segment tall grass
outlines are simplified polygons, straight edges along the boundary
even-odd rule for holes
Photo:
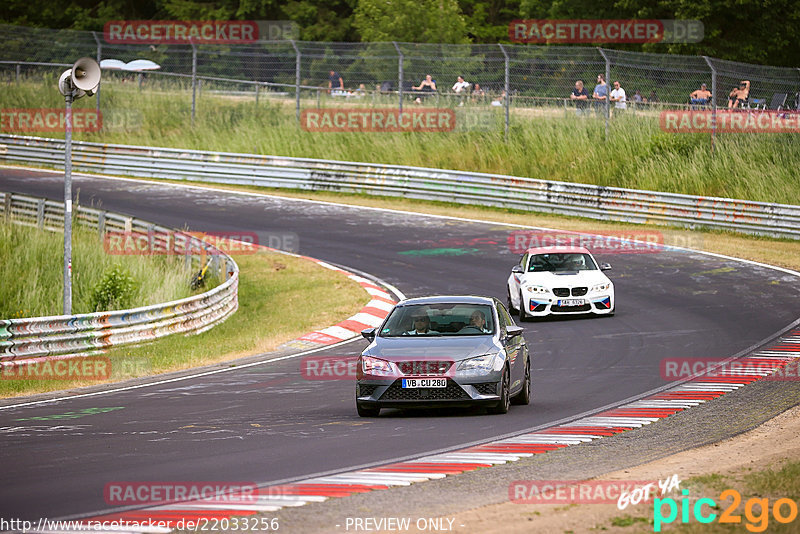
[[[62,314],[63,234],[0,221],[0,314],[1,319],[56,315]],[[114,269],[130,276],[133,281],[130,299],[120,303],[133,307],[162,303],[190,296],[192,292],[189,286],[191,274],[184,270],[179,260],[169,256],[124,256],[107,254],[96,232],[75,226],[73,236],[73,313],[85,313],[100,311],[93,308],[93,292]]]
[[[800,192],[795,173],[800,164],[800,145],[796,134],[718,134],[715,155],[711,155],[709,134],[673,134],[660,131],[657,117],[639,113],[611,120],[609,140],[605,140],[604,121],[596,118],[579,118],[556,108],[512,108],[510,140],[504,140],[502,108],[469,105],[456,111],[489,114],[494,125],[486,131],[461,131],[434,133],[318,133],[303,131],[296,122],[292,98],[261,98],[257,105],[253,92],[235,96],[212,93],[213,84],[206,83],[198,96],[196,120],[191,124],[191,93],[182,81],[148,81],[141,91],[135,83],[122,83],[113,79],[103,84],[101,91],[105,128],[101,133],[76,133],[75,138],[89,141],[399,164],[513,175],[536,178],[692,194],[800,204]],[[0,107],[63,107],[63,100],[55,89],[55,80],[49,78],[8,85],[0,96]],[[75,106],[94,108],[94,98],[83,98]],[[389,107],[397,104],[395,98],[379,101],[377,105]],[[321,106],[343,104],[323,96]],[[303,107],[315,107],[316,99],[303,100]],[[64,134],[50,133],[53,138]]]

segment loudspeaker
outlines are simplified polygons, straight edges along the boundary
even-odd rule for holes
[[[73,97],[76,99],[88,94],[90,96],[94,94],[100,81],[101,73],[100,67],[96,61],[88,57],[84,57],[76,61],[71,69],[64,71],[61,75],[58,82],[58,88],[62,95],[66,95],[73,91]]]
[[[85,91],[90,96],[94,93],[100,81],[101,71],[97,62],[93,58],[84,57],[77,60],[73,65],[71,76],[72,83],[75,88]]]

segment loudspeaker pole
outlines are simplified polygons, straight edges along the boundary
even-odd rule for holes
[[[73,128],[72,105],[73,101],[87,94],[92,95],[97,91],[101,75],[100,66],[96,61],[90,58],[81,58],[74,63],[72,68],[63,72],[59,78],[58,89],[65,98],[65,161],[64,200],[64,243],[63,266],[63,315],[72,315],[72,194],[71,171],[72,134]]]
[[[70,89],[65,96],[66,109],[65,116],[65,170],[64,193],[64,246],[63,269],[63,315],[72,315],[72,264],[71,260],[72,252],[72,205],[71,162],[72,140],[72,110],[73,92],[72,83],[67,84]]]

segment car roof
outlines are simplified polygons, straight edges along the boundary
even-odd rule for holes
[[[476,304],[493,305],[494,301],[491,297],[468,295],[439,295],[432,296],[412,298],[404,300],[398,303],[397,306],[431,304]]]
[[[565,253],[584,253],[591,254],[588,248],[576,246],[549,246],[547,247],[537,247],[529,248],[525,253],[532,254],[542,254]]]

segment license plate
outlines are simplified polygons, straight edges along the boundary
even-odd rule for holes
[[[402,388],[447,388],[447,378],[418,378],[416,379],[402,379]]]
[[[586,304],[586,299],[565,299],[563,300],[558,300],[557,305],[566,307],[569,306],[581,306]]]

